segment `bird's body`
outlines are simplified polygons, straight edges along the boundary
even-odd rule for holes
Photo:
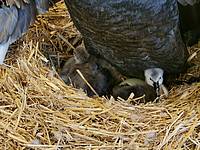
[[[104,95],[108,95],[110,91],[112,85],[111,84],[112,80],[110,72],[105,68],[103,68],[99,65],[99,61],[96,57],[91,56],[86,52],[84,47],[79,47],[74,50],[74,57],[69,58],[64,65],[60,74],[61,78],[65,81],[65,83],[69,85],[71,84],[76,88],[80,88],[84,90],[87,94],[88,96],[92,96],[96,94],[100,96]],[[92,86],[91,87],[87,84],[77,71],[78,70],[79,70],[88,83]],[[94,91],[90,88],[93,87]]]
[[[109,82],[108,77],[103,70],[97,68],[97,66],[95,63],[87,62],[89,63],[79,64],[75,64],[71,65],[70,63],[66,64],[65,65],[60,75],[61,75],[61,77],[65,82],[65,83],[69,85],[72,84],[74,88],[82,89],[86,92],[88,96],[92,96],[96,94],[96,92],[99,96],[106,95],[108,94],[109,86],[108,88]],[[89,84],[90,84],[95,91],[94,93],[93,91],[84,80],[77,71],[78,69]],[[74,62],[75,62],[72,57],[69,61]]]
[[[3,62],[8,49],[9,45],[14,42],[26,32],[31,24],[33,23],[35,19],[37,14],[43,13],[47,11],[49,7],[49,1],[47,0],[34,0],[36,1],[28,0],[7,0],[1,3],[0,12],[0,24],[1,22],[0,31],[0,64],[4,63]]]
[[[136,1],[128,0],[102,0],[98,1],[90,0],[65,0],[70,13],[75,25],[82,34],[84,38],[86,48],[90,54],[94,55],[99,58],[100,57],[106,60],[118,69],[122,73],[127,76],[129,76],[144,79],[144,70],[151,68],[162,68],[166,74],[176,74],[181,72],[184,68],[188,53],[182,40],[179,28],[179,20],[178,9],[176,0],[134,0]]]
[[[145,82],[142,80],[134,78],[130,78],[132,79],[128,79],[122,82],[118,85],[113,88],[113,96],[116,100],[119,97],[125,99],[123,100],[127,100],[132,92],[134,95],[133,99],[134,98],[136,98],[144,96],[145,102],[152,101],[155,99],[156,99],[156,92],[153,87],[149,85]]]

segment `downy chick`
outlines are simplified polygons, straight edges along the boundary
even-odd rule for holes
[[[110,86],[110,82],[109,77],[110,79],[110,75],[109,71],[99,66],[96,61],[97,59],[92,56],[88,54],[84,47],[80,46],[81,47],[77,47],[74,51],[74,57],[70,58],[65,64],[61,72],[61,77],[65,82],[65,83],[69,85],[71,84],[76,88],[80,88],[84,90],[87,94],[88,96],[92,96],[96,94],[94,93],[96,92],[98,95],[99,96],[107,95],[109,92]],[[79,70],[87,81],[92,87],[95,91],[93,91],[83,79],[77,72],[77,70]]]
[[[130,78],[122,82],[118,85],[113,88],[113,96],[116,100],[119,97],[125,99],[123,100],[127,100],[132,92],[133,94],[134,92],[134,98],[142,97],[144,95],[145,102],[151,101],[155,100],[157,96],[156,97],[156,92],[152,86],[148,85],[145,81],[138,79],[134,78]]]

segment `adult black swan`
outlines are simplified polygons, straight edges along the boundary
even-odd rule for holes
[[[107,0],[64,0],[67,6],[70,14],[75,25],[82,34],[83,36],[86,48],[90,54],[100,57],[106,60],[114,66],[122,73],[128,76],[144,79],[144,74],[148,84],[158,89],[163,81],[163,71],[168,75],[180,73],[184,68],[188,55],[188,53],[182,40],[179,27],[179,18],[177,0]]]
[[[3,62],[8,49],[9,45],[14,42],[25,33],[28,29],[31,23],[33,23],[36,17],[36,15],[43,13],[47,11],[49,7],[49,0],[4,0],[0,0],[0,24],[1,22],[0,29],[0,64],[4,63]]]

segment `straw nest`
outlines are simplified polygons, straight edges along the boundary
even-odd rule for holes
[[[160,100],[158,103],[153,103],[133,105],[125,101],[116,101],[103,98],[89,98],[81,91],[65,85],[58,75],[55,68],[59,68],[61,64],[61,60],[67,59],[75,47],[82,42],[80,34],[74,27],[67,12],[65,5],[61,2],[47,14],[38,17],[37,21],[23,37],[10,47],[11,51],[8,55],[6,62],[7,66],[1,66],[0,91],[0,149],[104,149],[131,149],[135,150],[148,149],[193,149],[200,150],[200,83],[194,83],[191,85],[176,85],[171,89],[169,98]],[[186,78],[192,75],[199,76],[200,72],[199,66],[200,60],[198,45],[190,49],[191,59],[197,66],[192,67],[184,76]]]

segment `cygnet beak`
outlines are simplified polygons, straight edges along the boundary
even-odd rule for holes
[[[154,89],[156,92],[156,94],[158,98],[162,95],[166,96],[167,97],[168,97],[168,93],[169,93],[167,89],[162,83],[160,86],[158,82],[155,82],[153,83]]]
[[[160,97],[161,94],[159,82],[153,82],[153,85],[154,89],[156,92],[157,97]]]

